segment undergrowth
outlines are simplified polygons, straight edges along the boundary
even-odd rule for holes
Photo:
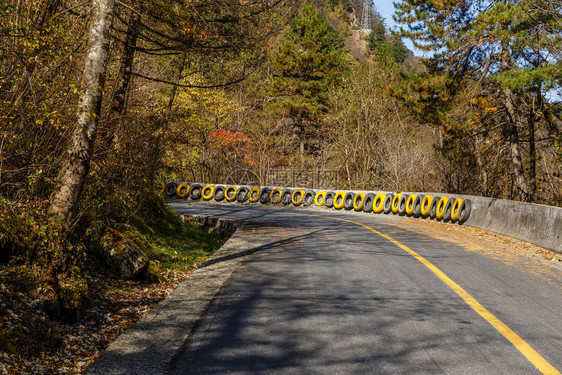
[[[144,200],[143,208],[133,207],[122,197],[114,196],[113,207],[99,206],[94,210],[87,211],[70,236],[59,232],[47,217],[41,202],[24,204],[12,202],[0,195],[0,364],[2,354],[18,356],[27,360],[39,359],[62,348],[63,340],[56,327],[56,322],[62,321],[70,324],[80,319],[94,302],[104,297],[90,295],[98,289],[93,287],[92,283],[99,282],[89,274],[98,272],[91,267],[104,267],[94,250],[106,228],[113,228],[139,239],[146,245],[143,250],[151,261],[149,276],[139,283],[155,283],[166,282],[176,271],[194,269],[225,242],[226,238],[186,223],[157,196],[150,196]]]

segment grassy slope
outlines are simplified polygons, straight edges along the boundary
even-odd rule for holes
[[[45,302],[52,293],[44,275],[48,274],[42,266],[32,262],[20,263],[9,261],[0,264],[0,372],[17,373],[27,372],[52,373],[74,373],[83,370],[120,332],[133,324],[172,290],[226,241],[225,237],[209,233],[204,229],[185,223],[170,209],[159,201],[150,216],[135,216],[126,224],[116,225],[117,229],[137,237],[147,244],[146,253],[153,262],[150,277],[143,280],[133,281],[120,280],[113,276],[93,253],[89,252],[86,257],[85,279],[87,283],[89,306],[76,321],[65,322],[50,316]]]

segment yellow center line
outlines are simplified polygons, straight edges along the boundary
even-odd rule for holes
[[[354,221],[346,219],[327,216],[291,212],[291,214],[296,215],[329,219],[351,223],[362,227],[388,240],[408,253],[421,263],[432,272],[458,295],[475,311],[487,321],[521,352],[536,368],[544,374],[553,375],[562,375],[557,369],[547,361],[525,341],[505,324],[482,305],[473,297],[443,272],[429,261],[419,254],[393,238],[383,233],[364,224]]]
[[[440,279],[456,293],[475,311],[487,321],[520,351],[536,368],[544,374],[555,375],[560,375],[559,371],[547,361],[526,342],[518,335],[499,319],[483,306],[473,297],[443,272],[429,261],[419,254],[393,238],[383,233],[364,224],[347,219],[300,213],[295,213],[296,215],[311,216],[341,221],[348,222],[363,227],[372,232],[388,240],[408,253],[434,273]]]

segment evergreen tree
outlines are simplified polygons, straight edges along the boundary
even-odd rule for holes
[[[287,115],[291,120],[301,144],[301,154],[312,152],[317,149],[316,143],[320,135],[318,133],[321,121],[320,116],[327,111],[327,99],[329,90],[342,82],[349,65],[345,55],[344,42],[342,36],[326,22],[324,15],[316,11],[312,4],[306,4],[301,11],[291,21],[289,31],[277,50],[270,58],[270,64],[273,71],[273,81],[271,87],[271,94],[275,99],[271,107],[279,114]]]
[[[389,57],[393,59],[396,62],[400,64],[405,61],[408,55],[411,53],[402,41],[398,35],[389,36],[383,20],[379,16],[379,20],[372,32],[367,37],[368,46],[370,50],[375,56],[378,59],[385,59]]]
[[[522,117],[528,116],[530,142],[534,143],[534,125],[536,118],[552,113],[543,99],[548,90],[560,87],[561,71],[560,54],[549,51],[560,51],[560,31],[562,27],[560,1],[502,0],[437,1],[427,0],[398,0],[396,21],[407,24],[408,30],[402,30],[403,35],[412,39],[416,48],[433,53],[432,63],[437,68],[448,72],[457,79],[470,78],[478,80],[489,78],[496,81],[502,92],[502,104],[505,116],[505,134],[510,146],[511,159],[519,195],[522,200],[532,200],[534,180],[534,144],[530,148],[530,187],[523,166],[519,132],[523,124]],[[520,100],[528,92],[533,92],[538,98],[539,105],[523,113],[518,107]]]

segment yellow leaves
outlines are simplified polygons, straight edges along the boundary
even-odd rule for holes
[[[219,88],[182,88],[178,95],[177,102],[179,110],[189,114],[189,123],[193,126],[200,130],[213,130],[218,127],[223,128],[231,122],[233,115],[244,109],[229,99],[225,91]],[[189,85],[205,86],[205,81],[198,75],[182,81],[182,84]]]

